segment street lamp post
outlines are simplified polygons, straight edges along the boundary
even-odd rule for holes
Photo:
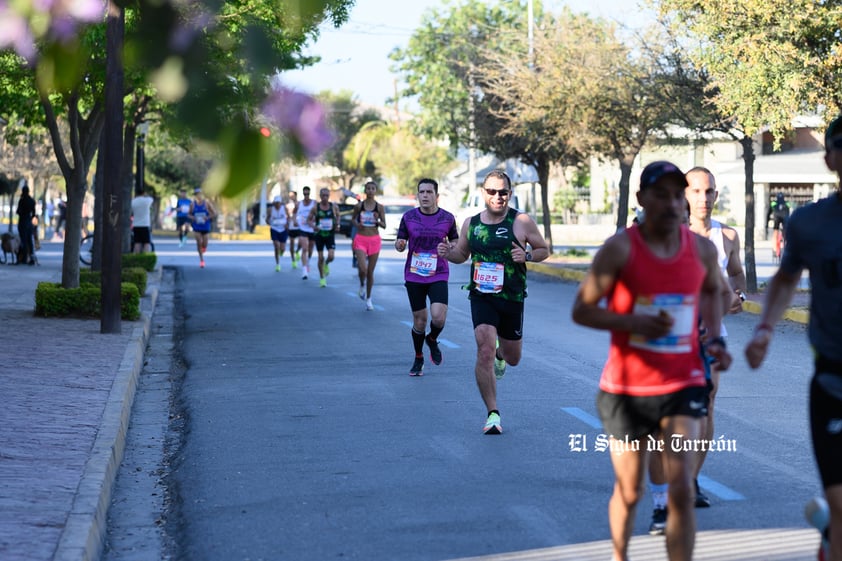
[[[144,190],[145,178],[145,142],[149,127],[149,123],[145,121],[138,125],[138,132],[136,152],[136,164],[135,187],[135,193],[136,195]]]

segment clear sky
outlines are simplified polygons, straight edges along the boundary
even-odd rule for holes
[[[405,47],[426,10],[443,6],[443,0],[357,0],[348,22],[338,29],[327,26],[322,27],[320,39],[304,52],[320,56],[323,61],[308,69],[284,73],[281,78],[285,85],[310,93],[328,90],[338,91],[344,89],[354,91],[359,102],[374,105],[384,105],[387,98],[394,96],[396,76],[389,71],[391,63],[387,55],[396,47]],[[564,4],[574,11],[583,12],[631,26],[640,25],[644,18],[635,0],[544,0],[545,11],[558,12]]]

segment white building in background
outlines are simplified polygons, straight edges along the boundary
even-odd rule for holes
[[[777,193],[783,193],[793,208],[826,196],[835,188],[838,177],[825,166],[823,136],[826,123],[819,117],[804,117],[793,120],[793,135],[783,142],[778,152],[773,152],[772,137],[768,132],[759,133],[754,140],[755,235],[757,239],[765,239],[765,225],[769,204]],[[630,208],[635,206],[640,172],[647,164],[657,160],[670,160],[685,171],[697,166],[709,168],[716,178],[719,198],[715,215],[722,220],[744,227],[745,207],[745,169],[741,144],[724,134],[698,141],[690,140],[686,142],[654,143],[644,149],[635,161],[630,180]],[[620,168],[616,162],[601,162],[594,160],[591,166],[591,209],[599,212],[606,197],[616,204],[619,194]]]

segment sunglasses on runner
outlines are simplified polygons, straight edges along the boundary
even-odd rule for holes
[[[498,196],[504,198],[509,197],[510,191],[505,189],[500,189],[500,190],[484,188],[485,192],[491,197]]]
[[[842,136],[838,136],[831,138],[828,142],[828,146],[826,147],[833,149],[838,149],[842,148]]]

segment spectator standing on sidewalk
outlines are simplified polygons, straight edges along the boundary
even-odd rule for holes
[[[21,195],[18,202],[16,213],[18,216],[18,232],[21,242],[21,248],[17,263],[33,265],[36,263],[34,253],[34,233],[33,219],[36,215],[36,202],[30,195],[28,186],[24,185],[21,190]]]
[[[811,291],[808,336],[814,352],[814,372],[809,391],[809,411],[813,448],[829,511],[829,526],[821,529],[823,537],[819,558],[825,561],[842,561],[842,321],[839,314],[842,309],[842,183],[828,198],[796,209],[786,223],[787,239],[779,268],[769,283],[759,323],[745,350],[746,357],[751,368],[757,368],[762,364],[773,336],[775,324],[781,319],[799,284],[803,270],[809,271]],[[825,164],[842,179],[842,115],[830,123],[825,134]]]
[[[131,201],[132,224],[133,244],[133,253],[145,253],[150,251],[151,243],[151,223],[150,210],[154,201],[153,197],[146,194],[145,190],[141,189]]]

